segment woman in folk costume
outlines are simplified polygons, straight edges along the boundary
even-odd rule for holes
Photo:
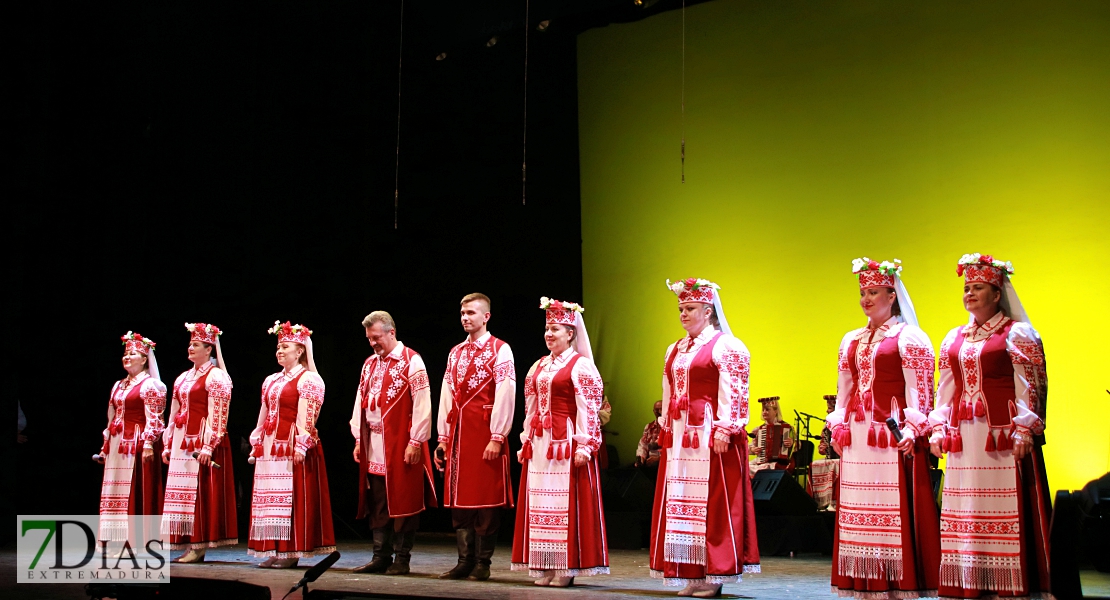
[[[679,596],[714,597],[720,595],[722,584],[741,581],[743,574],[760,572],[753,499],[748,471],[748,387],[750,354],[742,342],[732,335],[721,306],[719,286],[706,280],[690,278],[673,284],[668,280],[668,288],[678,296],[680,321],[688,335],[667,348],[662,385],[664,427],[660,442],[662,450],[654,501],[651,532],[650,563],[651,577],[664,578],[666,586],[684,586]]]
[[[324,400],[325,386],[316,369],[312,356],[312,331],[302,325],[276,322],[267,332],[278,336],[276,359],[284,369],[266,378],[262,387],[262,402],[257,425],[250,438],[253,449],[248,462],[255,465],[255,471],[248,545],[248,555],[267,558],[259,567],[286,568],[296,566],[300,558],[329,553],[335,550],[328,483],[323,453],[315,424]]]
[[[545,342],[551,354],[533,363],[525,381],[526,414],[521,438],[524,445],[517,458],[524,466],[520,487],[511,566],[511,570],[528,570],[536,585],[564,587],[572,585],[575,577],[609,573],[607,545],[600,486],[598,457],[601,435],[598,413],[603,403],[603,383],[592,359],[592,351],[582,316],[583,308],[573,303],[566,303],[544,297],[539,307],[546,310]]]
[[[940,596],[953,598],[1012,597],[1051,598],[1048,560],[1050,503],[1042,453],[1047,386],[1043,346],[1010,281],[1013,265],[976,254],[962,256],[956,271],[965,278],[963,302],[970,315],[968,324],[951,330],[941,343],[937,408],[929,416],[934,430],[929,442],[935,456],[947,451],[941,518]]]
[[[122,364],[128,375],[113,386],[108,407],[108,428],[103,432],[104,442],[101,451],[92,458],[105,465],[101,495],[99,539],[115,541],[135,540],[138,536],[129,536],[128,515],[161,515],[163,497],[161,468],[155,456],[162,453],[163,414],[165,407],[166,387],[160,380],[154,353],[155,342],[129,330],[121,339],[124,346]]]
[[[169,548],[188,550],[174,562],[203,562],[206,548],[238,544],[234,480],[230,445],[226,430],[232,383],[225,370],[219,338],[222,333],[215,325],[200,323],[185,323],[191,334],[188,356],[194,367],[178,376],[173,389],[171,419],[164,433],[163,461],[169,465],[163,510],[162,533],[169,536]],[[211,363],[213,352],[217,358],[217,366]]]
[[[933,405],[934,355],[930,339],[918,326],[913,306],[901,278],[901,261],[879,262],[864,258],[853,260],[853,273],[858,276],[861,308],[868,319],[868,326],[848,332],[841,341],[838,354],[838,378],[836,408],[826,417],[834,450],[841,455],[838,507],[831,580],[833,591],[843,597],[872,598],[912,598],[936,596],[940,543],[935,499],[929,475],[928,452],[928,415]],[[891,433],[886,422],[891,418],[896,420],[901,439]]]

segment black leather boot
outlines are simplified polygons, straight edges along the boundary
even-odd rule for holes
[[[384,573],[393,564],[391,539],[393,536],[392,528],[382,528],[372,530],[373,537],[374,551],[373,557],[371,561],[359,567],[355,568],[352,572],[357,573]]]
[[[463,529],[456,529],[458,556],[458,564],[450,570],[441,574],[438,578],[445,579],[465,579],[471,574],[475,567],[475,551],[476,537],[473,530]]]
[[[415,531],[399,533],[394,534],[394,543],[395,559],[392,565],[388,567],[385,572],[386,575],[404,575],[410,573],[410,565],[411,551],[413,547],[415,539]]]
[[[496,545],[497,537],[496,533],[490,535],[482,536],[478,536],[477,541],[476,565],[468,578],[479,581],[484,581],[489,579],[490,575],[490,566]]]

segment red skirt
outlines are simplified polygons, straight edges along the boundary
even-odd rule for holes
[[[743,573],[758,573],[760,569],[753,497],[746,458],[748,454],[747,433],[733,436],[728,450],[722,454],[710,453],[709,491],[707,503],[706,540],[706,565],[669,562],[664,559],[664,542],[666,529],[664,501],[666,490],[666,466],[669,449],[663,448],[660,455],[659,474],[657,478],[651,530],[650,567],[653,577],[663,578],[667,586],[680,586],[691,582],[724,583],[741,580]]]
[[[609,568],[605,526],[601,495],[598,459],[596,453],[584,467],[570,467],[568,515],[567,571],[558,570],[555,574],[559,576],[583,576],[609,573]],[[529,570],[532,576],[541,576],[538,571],[528,566],[530,550],[529,529],[529,503],[528,470],[531,464],[530,460],[525,462],[520,484],[512,554],[512,570]]]
[[[914,456],[910,458],[902,456],[898,476],[903,565],[902,578],[893,582],[885,578],[867,579],[838,575],[840,526],[838,521],[834,534],[831,584],[841,597],[875,598],[887,591],[894,598],[936,597],[938,588],[940,552],[939,521],[929,473],[928,457],[930,450],[929,442],[924,436],[915,440]],[[836,487],[839,498],[839,479]],[[850,446],[844,452],[851,452]]]
[[[193,535],[169,535],[169,547],[174,550],[185,549],[196,549],[238,544],[236,504],[236,489],[233,476],[232,457],[228,436],[225,435],[223,439],[213,452],[212,460],[221,465],[220,469],[201,465],[198,476],[197,500],[194,509]]]
[[[328,482],[321,442],[306,452],[304,463],[293,466],[293,493],[292,540],[248,540],[248,555],[264,557],[291,558],[309,557],[320,554],[328,554],[335,550],[334,538]]]
[[[160,436],[153,444],[153,458],[147,462],[143,460],[141,448],[137,453],[129,497],[128,514],[135,515],[158,515],[162,513],[164,495],[161,457],[163,445]]]

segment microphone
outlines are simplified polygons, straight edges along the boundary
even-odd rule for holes
[[[287,596],[300,588],[306,587],[308,583],[315,581],[325,572],[340,559],[341,555],[338,551],[333,551],[305,573],[304,577],[294,585],[286,595]]]
[[[218,469],[222,468],[220,464],[219,464],[213,460],[210,460],[210,465],[215,468]],[[199,455],[199,452],[193,452],[191,456],[195,459],[197,459]]]
[[[886,420],[886,424],[888,428],[893,436],[896,442],[900,443],[903,438],[902,434],[898,427],[896,420],[892,416]]]

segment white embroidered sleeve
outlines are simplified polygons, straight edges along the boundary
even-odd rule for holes
[[[944,435],[937,431],[951,422],[953,406],[957,404],[959,399],[955,398],[956,388],[955,375],[950,364],[949,349],[955,340],[960,328],[958,327],[948,332],[941,344],[938,359],[939,380],[937,390],[935,407],[929,414],[929,423],[934,431],[933,436]]]
[[[511,429],[515,412],[516,377],[514,357],[510,347],[507,343],[502,345],[495,359],[493,368],[495,385],[494,405],[490,417],[491,441],[496,441],[504,443]]]
[[[730,435],[736,435],[747,425],[749,418],[749,383],[750,355],[747,349],[739,339],[729,335],[722,335],[713,349],[713,362],[719,373],[719,384],[717,406],[713,407],[714,421],[713,426],[719,431],[726,432]]]
[[[317,444],[319,439],[316,424],[325,396],[325,386],[323,381],[317,373],[309,371],[300,377],[297,388],[299,397],[297,419],[298,433],[295,438],[295,451],[303,455]]]
[[[171,451],[173,432],[176,426],[174,420],[180,409],[180,397],[178,391],[181,382],[184,377],[183,373],[176,378],[173,388],[171,404],[171,408],[168,414],[167,425],[163,433],[163,455],[168,457]]]
[[[363,418],[362,407],[363,402],[362,391],[366,386],[369,375],[370,358],[364,364],[361,372],[359,384],[357,388],[352,412],[352,416],[349,422],[349,428],[358,448],[361,432],[361,423]]]
[[[1044,421],[1047,389],[1047,381],[1044,351],[1039,335],[1028,323],[1015,322],[1011,328],[1007,343],[1007,347],[1014,370],[1015,398],[1018,414],[1013,419],[1019,429],[1023,428],[1037,435],[1043,434],[1045,425]]]
[[[409,445],[418,446],[430,439],[431,429],[431,398],[429,380],[424,362],[419,354],[414,353],[408,367],[408,375],[413,404],[412,422],[409,433]]]
[[[672,394],[671,389],[669,375],[667,372],[667,363],[677,342],[669,345],[664,355],[664,367],[662,371],[662,381],[661,385],[662,391],[662,412],[664,424],[664,428],[669,429],[671,425],[669,416],[669,406]]]
[[[525,396],[525,416],[523,425],[523,429],[520,435],[520,439],[522,443],[528,442],[532,436],[532,420],[536,416],[538,409],[538,400],[535,394],[535,390],[534,379],[537,375],[537,369],[543,359],[541,359],[533,363],[526,375],[524,392]]]
[[[454,406],[454,390],[452,373],[456,366],[461,345],[456,345],[449,353],[439,399],[437,419],[437,441],[442,444],[450,441],[451,430],[448,421],[448,417]]]
[[[857,329],[849,332],[842,338],[838,349],[837,396],[835,409],[826,416],[826,425],[832,430],[847,423],[850,417],[847,413],[847,406],[855,393],[855,382],[849,364],[850,357],[848,355],[852,342],[861,330]]]
[[[914,437],[926,436],[931,429],[928,423],[928,416],[934,405],[934,384],[935,362],[932,344],[927,335],[917,327],[906,325],[899,336],[898,341],[905,386],[906,409],[903,416],[905,423],[903,437],[912,431]]]
[[[205,387],[208,394],[208,402],[207,433],[204,445],[200,452],[211,456],[215,449],[223,440],[227,433],[227,423],[232,390],[232,379],[221,369],[213,367],[205,382]]]
[[[111,426],[115,418],[115,404],[114,400],[117,389],[121,383],[116,382],[113,386],[109,396],[109,399],[107,411],[107,422],[108,426],[103,430],[102,435],[105,449],[111,436],[110,431]],[[107,453],[105,450],[105,456]]]
[[[164,414],[166,402],[166,386],[159,381],[148,377],[142,384],[141,392],[145,413],[145,425],[141,436],[144,448],[153,448],[153,442],[162,436],[165,429]]]
[[[588,457],[597,453],[601,446],[601,426],[598,416],[603,400],[603,382],[592,360],[582,357],[576,363],[572,372],[572,378],[574,386],[576,409],[575,429],[573,439],[577,444],[576,452]]]

